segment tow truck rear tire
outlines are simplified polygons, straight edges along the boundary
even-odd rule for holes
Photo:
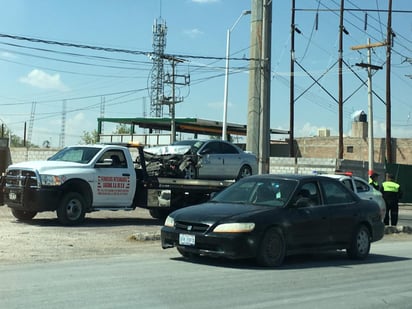
[[[150,209],[149,212],[150,214],[154,219],[165,220],[168,215],[169,215],[170,211],[171,210],[161,209]]]
[[[11,209],[13,216],[19,220],[24,221],[28,221],[32,219],[36,216],[37,212],[28,211],[16,209]]]
[[[57,209],[57,216],[60,223],[64,225],[71,226],[79,224],[83,222],[85,217],[86,202],[82,195],[76,192],[67,192],[63,197]]]

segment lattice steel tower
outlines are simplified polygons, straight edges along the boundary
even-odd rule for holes
[[[164,90],[164,57],[163,57],[166,45],[166,41],[167,27],[165,21],[156,19],[153,26],[153,57],[152,55],[153,66],[151,76],[151,94],[150,115],[153,117],[163,117]]]

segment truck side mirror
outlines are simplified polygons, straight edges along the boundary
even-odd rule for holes
[[[108,167],[112,166],[113,162],[111,158],[106,158],[108,159],[104,159],[103,162],[97,162],[95,165],[95,167]]]

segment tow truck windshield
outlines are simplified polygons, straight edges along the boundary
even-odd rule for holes
[[[53,157],[48,158],[48,161],[64,161],[71,162],[82,163],[86,164],[90,162],[95,155],[101,150],[101,148],[95,147],[84,147],[78,146],[80,147],[68,147],[64,148],[52,156]]]

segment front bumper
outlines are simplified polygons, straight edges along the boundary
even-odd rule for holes
[[[206,234],[189,232],[168,227],[162,227],[161,232],[161,243],[163,249],[175,247],[179,247],[183,248],[188,252],[200,255],[204,255],[218,257],[224,257],[233,259],[248,258],[252,258],[256,256],[258,245],[257,237],[252,233],[210,233]],[[195,244],[192,246],[188,246],[179,244],[179,234],[189,234],[195,236]]]
[[[385,231],[385,226],[383,222],[382,221],[378,221],[373,223],[372,231],[372,242],[374,242],[380,240],[384,237]]]
[[[37,188],[21,188],[5,187],[3,194],[4,204],[11,208],[15,209],[35,212],[50,211],[54,211],[57,209],[58,205],[61,195],[61,190],[55,187]]]

